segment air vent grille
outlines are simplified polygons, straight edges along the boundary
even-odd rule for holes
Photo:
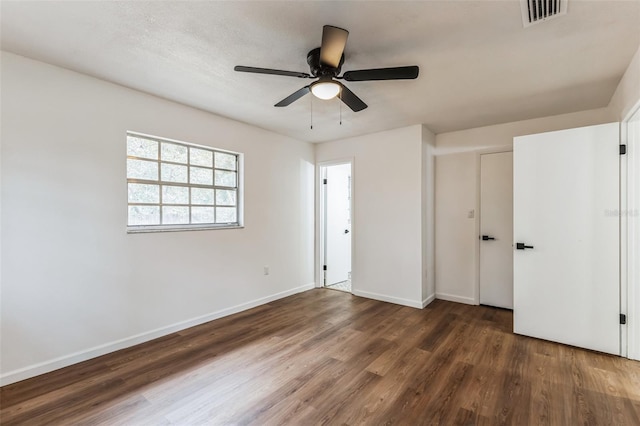
[[[552,18],[566,14],[567,10],[567,0],[521,0],[522,11],[522,15],[524,27],[530,26],[534,24],[539,23]]]

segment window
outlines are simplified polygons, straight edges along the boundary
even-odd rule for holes
[[[239,202],[242,198],[239,192],[240,154],[218,150],[207,147],[128,133],[127,140],[128,232],[164,230],[208,229],[241,226]]]

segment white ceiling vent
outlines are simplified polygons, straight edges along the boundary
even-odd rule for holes
[[[521,0],[521,4],[523,24],[525,28],[540,22],[563,15],[567,14],[567,6],[568,0]]]

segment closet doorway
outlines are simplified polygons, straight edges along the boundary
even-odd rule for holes
[[[480,205],[479,266],[479,304],[509,309],[513,309],[513,160],[512,152],[502,152],[484,153],[480,155]]]
[[[322,192],[323,207],[322,211],[323,235],[323,281],[324,287],[348,292],[352,291],[351,279],[352,261],[352,165],[350,161],[346,163],[321,166]]]

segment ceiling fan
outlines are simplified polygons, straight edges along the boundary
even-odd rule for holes
[[[311,50],[307,55],[307,62],[310,68],[310,73],[299,72],[243,66],[235,66],[234,71],[304,78],[316,78],[317,80],[293,93],[276,104],[275,107],[286,107],[310,92],[320,99],[331,99],[337,96],[351,109],[356,113],[368,107],[365,103],[343,84],[337,80],[355,81],[416,79],[420,70],[418,66],[409,66],[348,71],[339,76],[345,58],[344,51],[348,35],[347,30],[326,24],[323,28],[321,47]]]

